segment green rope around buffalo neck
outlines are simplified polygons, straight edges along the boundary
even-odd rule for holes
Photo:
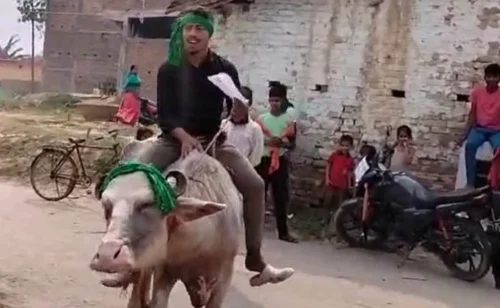
[[[184,15],[180,17],[175,20],[172,26],[172,31],[168,49],[168,55],[167,62],[175,66],[179,66],[183,60],[184,48],[183,28],[189,24],[197,24],[199,25],[209,32],[210,38],[214,32],[214,27],[212,21],[209,19],[192,12]]]
[[[143,172],[147,177],[150,187],[154,194],[156,207],[164,214],[171,212],[175,208],[176,197],[175,192],[165,179],[162,173],[154,166],[137,162],[123,162],[111,170],[107,175],[101,187],[101,194],[113,180],[120,176],[137,172]]]

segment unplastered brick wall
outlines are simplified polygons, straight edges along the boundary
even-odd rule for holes
[[[497,0],[472,1],[430,0],[256,0],[252,5],[234,4],[220,8],[214,47],[218,52],[232,60],[239,69],[242,82],[253,88],[258,108],[266,109],[267,82],[277,80],[290,86],[290,95],[300,113],[300,135],[297,149],[292,153],[294,199],[302,203],[316,203],[321,193],[320,186],[326,159],[341,134],[350,133],[358,140],[363,139],[379,144],[387,126],[409,125],[413,128],[417,146],[416,173],[439,188],[450,187],[453,183],[457,154],[454,142],[461,132],[467,109],[467,96],[474,83],[480,80],[483,67],[490,62],[499,62],[500,48],[498,33],[500,6]],[[49,82],[53,90],[72,91],[93,87],[95,82],[107,76],[116,77],[121,41],[121,25],[89,16],[49,15],[45,47],[44,84]],[[70,6],[65,0],[50,0],[50,10],[95,13],[105,10],[137,9],[142,7],[143,1],[74,0]],[[148,58],[147,50],[156,55],[164,54],[166,43],[137,41],[143,58]],[[169,0],[145,0],[146,9],[158,9],[168,5]],[[131,49],[133,44],[127,47],[126,57],[134,57],[137,52]],[[154,63],[145,63],[146,71],[153,71]],[[150,81],[151,93],[155,86],[153,74]],[[140,67],[143,60],[135,59]]]
[[[159,66],[165,61],[167,49],[167,45],[163,40],[153,39],[127,38],[125,63],[137,65],[142,80],[141,91],[141,96],[156,101],[157,90],[156,85],[157,74]]]
[[[233,61],[238,67],[242,83],[249,85],[255,92],[256,103],[261,110],[265,108],[268,81],[279,80],[290,86],[290,95],[300,112],[300,135],[297,148],[292,155],[294,200],[303,203],[317,203],[326,158],[344,132],[380,145],[387,126],[410,125],[414,131],[417,150],[414,172],[437,188],[444,189],[452,187],[456,168],[457,152],[455,143],[462,131],[467,110],[467,97],[474,83],[480,80],[483,68],[487,63],[499,60],[498,24],[500,13],[498,1],[404,0],[356,1],[298,0],[257,0],[251,6],[233,5],[224,8],[224,16],[220,16],[215,39],[215,50]],[[319,86],[327,86],[327,91],[315,91]]]
[[[102,1],[96,0],[75,0],[70,2],[63,0],[50,0],[47,5],[49,13],[46,24],[44,50],[43,91],[70,92],[74,91],[83,92],[90,92],[102,82],[116,79],[121,39],[121,25],[113,21],[103,18],[100,14],[103,8]]]

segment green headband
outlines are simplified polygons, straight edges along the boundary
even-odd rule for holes
[[[197,24],[201,26],[209,32],[210,38],[214,31],[214,27],[212,21],[208,18],[203,17],[195,13],[191,12],[176,19],[172,26],[172,32],[169,45],[168,56],[167,61],[171,64],[176,66],[180,65],[183,57],[184,47],[183,32],[183,28],[188,24]]]
[[[143,172],[146,176],[150,187],[153,192],[155,200],[155,205],[162,214],[167,214],[175,208],[176,195],[174,190],[166,180],[161,172],[154,166],[136,162],[122,162],[113,168],[106,176],[99,189],[101,194],[113,180],[120,176],[137,172]]]

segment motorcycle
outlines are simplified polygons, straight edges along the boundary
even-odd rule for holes
[[[355,172],[356,188],[356,197],[343,202],[334,216],[334,226],[337,236],[350,246],[371,249],[377,249],[391,243],[399,243],[397,250],[403,253],[402,267],[412,251],[418,246],[438,256],[453,275],[462,280],[472,282],[480,279],[487,274],[491,265],[491,245],[479,221],[470,218],[464,213],[476,207],[484,207],[489,203],[489,187],[473,190],[466,189],[443,193],[438,193],[429,189],[405,172],[394,172],[387,169],[381,164],[378,153],[370,159],[364,158],[357,167]],[[474,265],[472,258],[477,255],[481,257],[479,265]],[[469,269],[463,269],[458,266],[469,262]],[[357,234],[350,235],[350,222]]]
[[[157,105],[156,103],[149,100],[141,97],[140,100],[140,106],[139,123],[142,125],[146,126],[150,126],[156,124],[157,120]]]

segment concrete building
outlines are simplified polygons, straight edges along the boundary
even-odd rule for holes
[[[290,95],[301,113],[301,131],[298,148],[294,154],[294,192],[297,202],[316,202],[326,157],[341,134],[348,133],[359,139],[363,136],[368,140],[381,141],[387,125],[409,124],[414,130],[417,147],[417,164],[419,172],[439,187],[450,186],[455,170],[456,153],[454,142],[462,131],[467,110],[468,95],[475,82],[480,80],[484,64],[498,62],[500,55],[499,27],[500,7],[497,0],[456,1],[446,0],[256,0],[251,5],[232,1],[191,1],[217,6],[218,18],[214,49],[234,62],[238,67],[242,83],[254,88],[256,100],[261,108],[265,107],[267,86],[270,81],[279,80],[290,86]],[[49,0],[49,10],[68,14],[49,14],[46,37],[44,81],[47,90],[88,91],[106,79],[120,79],[129,64],[137,64],[145,82],[144,94],[154,99],[156,67],[165,59],[168,34],[157,29],[167,29],[171,19],[165,15],[175,16],[178,4],[165,0],[91,0],[79,1]]]

